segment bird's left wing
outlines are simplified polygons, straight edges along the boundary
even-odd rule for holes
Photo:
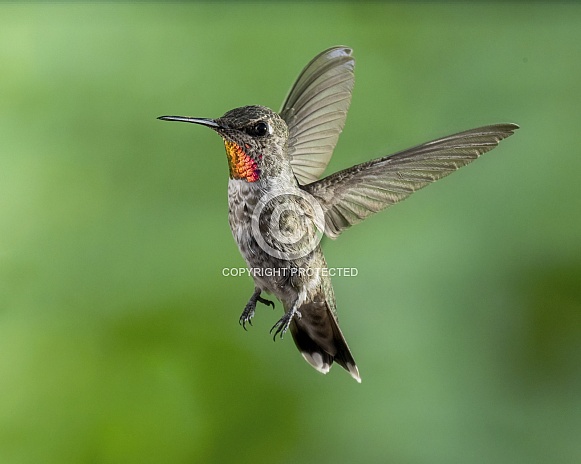
[[[516,124],[507,123],[481,127],[438,139],[392,155],[370,161],[336,173],[303,187],[319,201],[325,214],[325,234],[334,239],[345,229],[362,221],[367,217],[404,199],[419,189],[447,175],[471,162],[482,154],[496,147],[501,140],[513,134],[518,127]]]

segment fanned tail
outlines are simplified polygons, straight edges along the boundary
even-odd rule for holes
[[[297,347],[307,362],[317,370],[324,374],[328,373],[333,363],[336,362],[351,374],[354,379],[360,384],[361,380],[357,366],[338,324],[336,318],[325,302],[313,302],[305,303],[299,310],[301,314],[301,318],[294,318],[290,325],[290,330]]]

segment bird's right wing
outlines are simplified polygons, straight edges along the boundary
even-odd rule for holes
[[[318,55],[306,66],[297,79],[284,102],[280,114],[287,124],[289,131],[288,150],[293,171],[299,183],[304,185],[318,180],[327,166],[345,122],[354,83],[354,60],[350,47],[337,46],[324,51]]]
[[[362,221],[367,217],[404,199],[419,189],[449,174],[477,158],[482,154],[496,147],[501,140],[513,134],[518,125],[508,123],[481,127],[438,139],[392,155],[370,161],[336,173],[303,187],[319,201],[325,214],[325,234],[334,239],[345,229]]]

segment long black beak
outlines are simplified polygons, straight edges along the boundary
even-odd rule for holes
[[[203,125],[215,129],[222,127],[212,119],[203,118],[199,118],[179,116],[161,116],[156,119],[171,121],[178,121],[182,122],[193,123]]]

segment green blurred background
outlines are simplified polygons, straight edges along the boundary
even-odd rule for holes
[[[0,463],[353,463],[581,463],[581,158],[580,153],[581,7],[564,4],[267,4],[3,4],[0,12]],[[207,129],[155,120],[163,113],[215,117],[236,106],[260,103],[277,109],[298,72],[316,53],[337,43],[353,46],[357,60],[356,84],[349,118],[330,166],[330,172],[447,134],[489,123],[516,122],[523,128],[481,160],[324,245],[329,266],[358,268],[358,277],[335,277],[334,284],[342,327],[361,370],[361,386],[337,366],[324,377],[305,364],[289,337],[273,343],[268,331],[281,314],[261,306],[248,333],[239,327],[238,318],[254,287],[249,277],[223,277],[222,268],[244,266],[227,226],[227,165],[221,140]]]

